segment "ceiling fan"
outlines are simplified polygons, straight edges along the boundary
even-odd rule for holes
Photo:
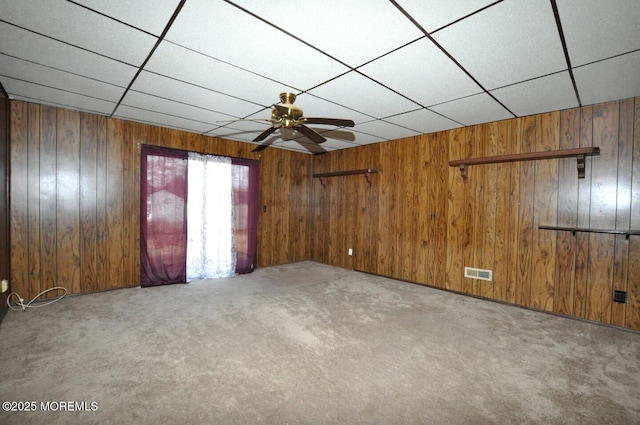
[[[295,140],[314,154],[324,153],[327,151],[318,145],[325,142],[326,138],[305,124],[330,125],[344,127],[354,127],[354,121],[345,119],[309,117],[304,117],[302,109],[293,104],[296,98],[296,94],[285,92],[280,94],[281,104],[273,104],[270,121],[272,125],[256,137],[253,141],[258,142],[264,140],[277,129],[292,129],[297,131],[308,138],[312,142],[310,143],[305,140]],[[261,151],[270,146],[273,141],[268,141],[253,149],[253,152]]]

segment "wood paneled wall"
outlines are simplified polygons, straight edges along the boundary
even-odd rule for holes
[[[325,189],[316,178],[313,183],[311,258],[316,261],[397,278],[518,305],[632,329],[640,330],[640,237],[594,233],[573,233],[537,229],[541,225],[574,226],[595,229],[640,230],[640,97],[574,109],[485,124],[333,152],[314,158],[314,173],[364,168],[379,168],[381,173],[371,176],[371,188],[361,175],[325,178]],[[600,146],[601,155],[586,159],[586,178],[577,179],[576,159],[560,159],[474,166],[468,167],[468,182],[463,182],[458,169],[448,166],[448,160],[513,153],[551,150],[587,146]],[[492,282],[464,278],[464,266],[492,269],[494,273]],[[613,303],[613,290],[627,291],[627,304]],[[353,248],[353,257],[348,256],[348,248]]]
[[[11,100],[11,204],[11,281],[13,289],[25,299],[30,299],[41,291],[58,285],[66,287],[71,294],[139,285],[139,201],[140,145],[145,143],[212,154],[254,159],[260,159],[260,202],[267,210],[259,215],[258,267],[309,259],[308,228],[308,214],[311,178],[311,155],[276,149],[266,150],[259,155],[251,152],[254,145],[224,140],[91,114]]]
[[[312,156],[276,149],[262,151],[260,175],[260,202],[258,266],[266,266],[310,259],[569,316],[640,330],[640,236],[561,232],[537,229],[541,224],[616,229],[640,229],[640,98],[479,125]],[[76,293],[139,285],[139,145],[145,143],[222,155],[257,159],[252,145],[35,104],[11,100],[11,205],[11,286],[27,300],[46,288],[61,284]],[[575,159],[565,159],[471,166],[467,183],[463,183],[458,169],[447,166],[449,160],[471,157],[598,145],[602,154],[587,159],[586,179],[577,179]],[[311,173],[376,167],[381,173],[370,175],[370,185],[362,175],[325,178],[326,189]],[[464,266],[493,269],[493,282],[464,279]],[[628,292],[627,304],[613,303],[614,289]]]
[[[10,279],[9,221],[8,179],[9,167],[9,124],[10,114],[9,101],[4,88],[0,84],[0,279]],[[7,304],[7,299],[9,292],[5,293],[0,293],[0,322],[8,309]]]

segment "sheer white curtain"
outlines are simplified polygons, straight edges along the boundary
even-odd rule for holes
[[[186,272],[187,282],[196,279],[226,277],[235,274],[237,254],[236,256],[232,193],[232,166],[230,158],[199,154],[190,152],[188,157],[187,222],[187,251]]]

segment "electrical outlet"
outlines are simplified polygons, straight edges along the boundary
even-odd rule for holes
[[[2,293],[4,293],[8,291],[9,283],[6,279],[3,279],[1,282],[1,289]]]
[[[354,249],[350,248],[348,250],[348,255],[351,256],[353,255],[353,250]]]

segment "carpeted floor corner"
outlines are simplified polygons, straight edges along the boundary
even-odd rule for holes
[[[256,270],[253,274],[154,288],[132,288],[66,298],[49,306],[24,312],[8,312],[0,327],[0,401],[36,403],[35,411],[0,411],[1,424],[527,424],[640,424],[640,334],[604,326],[558,317],[312,262],[302,262]]]

